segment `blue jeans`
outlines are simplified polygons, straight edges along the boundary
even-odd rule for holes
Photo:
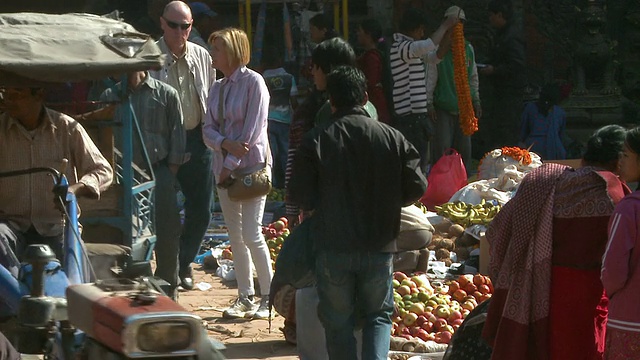
[[[198,252],[211,219],[211,206],[213,191],[212,158],[212,152],[203,142],[201,125],[187,132],[187,150],[191,155],[190,160],[179,168],[177,178],[185,198],[184,210],[185,218],[181,237],[179,255],[179,270],[180,276],[190,275],[191,271],[190,266]]]
[[[354,331],[356,324],[362,324],[363,332],[361,360],[387,359],[392,325],[391,316],[394,308],[392,281],[392,253],[370,253],[366,252],[338,253],[327,251],[320,251],[316,260],[317,287],[319,296],[318,315],[324,327],[329,358],[333,360],[354,359],[358,358]]]
[[[273,159],[272,174],[273,188],[282,189],[285,187],[285,176],[286,166],[289,144],[289,135],[290,125],[286,123],[270,120],[268,123],[268,132],[269,142]]]

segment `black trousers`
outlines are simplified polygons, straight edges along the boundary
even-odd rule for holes
[[[432,122],[426,113],[413,113],[400,116],[396,116],[394,120],[394,125],[416,149],[421,157],[420,166],[423,174],[426,174],[428,165],[431,161],[430,150],[430,143],[435,133],[434,126]]]

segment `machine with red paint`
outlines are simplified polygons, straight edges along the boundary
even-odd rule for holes
[[[187,312],[182,306],[156,291],[146,283],[124,279],[113,279],[93,284],[83,284],[68,286],[67,291],[68,308],[73,310],[68,313],[69,321],[78,329],[84,332],[87,337],[84,348],[80,353],[82,358],[91,359],[104,359],[109,354],[120,354],[129,358],[168,357],[181,357],[196,358],[203,341],[206,337],[200,318]]]

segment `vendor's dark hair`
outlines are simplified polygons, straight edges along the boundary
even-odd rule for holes
[[[315,48],[312,54],[312,63],[320,68],[324,74],[328,74],[335,66],[346,65],[355,66],[356,57],[353,49],[350,44],[341,38],[336,37],[322,42]]]
[[[382,27],[380,23],[374,19],[370,18],[362,21],[360,25],[363,31],[370,36],[375,41],[379,41],[382,37]]]
[[[625,139],[627,135],[627,130],[621,126],[617,125],[607,125],[595,131],[593,135],[589,138],[584,156],[583,157],[584,162],[594,165],[605,165],[615,160],[618,160],[625,144]]]
[[[338,36],[338,33],[334,29],[329,18],[324,14],[318,14],[309,19],[309,24],[321,30],[323,29],[326,30],[325,36],[325,40],[333,38]]]
[[[628,130],[625,141],[625,145],[632,151],[637,154],[640,154],[640,127],[635,127],[634,129]]]
[[[331,100],[331,104],[336,108],[340,108],[357,106],[363,104],[366,98],[366,78],[362,71],[353,66],[336,66],[327,76],[327,91]]]
[[[415,30],[421,26],[425,26],[426,24],[425,20],[426,16],[424,12],[419,9],[415,8],[408,8],[404,13],[401,20],[399,27],[400,32],[406,35],[407,34]],[[415,40],[420,40],[419,38]]]
[[[491,0],[487,6],[487,10],[492,13],[495,14],[501,13],[504,19],[508,21],[511,19],[513,12],[511,2],[508,0]]]

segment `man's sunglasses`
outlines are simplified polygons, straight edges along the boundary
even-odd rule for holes
[[[190,23],[177,23],[169,20],[163,17],[163,18],[167,24],[171,29],[177,29],[178,27],[182,29],[182,30],[186,30],[190,28],[192,24]]]

